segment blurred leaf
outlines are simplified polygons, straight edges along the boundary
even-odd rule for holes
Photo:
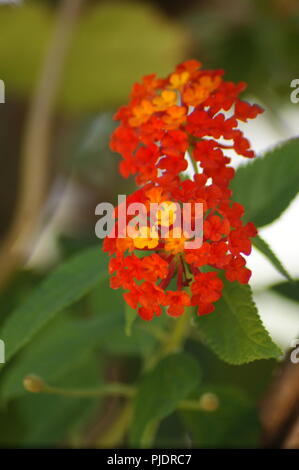
[[[157,432],[154,443],[153,444],[153,448],[168,449],[190,448],[190,437],[186,428],[185,423],[183,423],[178,411],[176,411],[162,421]]]
[[[245,206],[245,217],[246,221],[252,221],[259,227],[270,223],[279,217],[298,193],[299,189],[299,138],[294,138],[284,142],[270,151],[246,165],[238,168],[235,177],[232,181],[231,187],[234,200]]]
[[[231,364],[239,365],[259,359],[266,359],[280,356],[281,350],[275,345],[263,325],[253,301],[250,287],[247,285],[242,285],[237,282],[232,282],[224,281],[224,287],[221,299],[215,305],[215,310],[213,313],[197,318],[197,324],[203,339],[220,358]]]
[[[148,357],[152,353],[154,349],[157,344],[156,340],[146,331],[139,328],[133,328],[132,334],[129,337],[125,334],[123,322],[121,322],[121,326],[115,327],[108,336],[105,337],[101,343],[101,349],[113,356],[117,355],[122,356],[130,356],[141,355],[144,357]]]
[[[254,247],[258,249],[261,253],[263,253],[266,257],[277,270],[286,278],[290,281],[292,281],[292,278],[284,267],[281,262],[268,244],[267,242],[258,235],[252,239],[252,243]]]
[[[289,282],[285,282],[281,283],[271,286],[272,287],[270,288],[279,294],[291,300],[299,302],[299,280],[295,281],[291,283]]]
[[[125,330],[126,326],[126,305],[124,301],[121,289],[116,290],[111,288],[109,279],[105,279],[88,294],[88,308],[93,314],[97,315],[101,312],[111,312],[113,315],[115,311],[122,313],[121,319],[109,334],[101,342],[101,349],[112,355],[125,355],[129,356],[136,355],[140,355],[147,356],[157,344],[151,333],[140,328],[137,322],[131,325],[131,336],[127,335]],[[135,320],[137,317],[136,311],[132,311]],[[143,320],[140,325],[144,326]]]
[[[9,95],[15,94],[25,96],[32,92],[41,66],[41,61],[46,49],[47,44],[50,38],[50,32],[53,25],[53,19],[50,11],[41,4],[28,2],[26,6],[21,8],[1,8],[0,15],[0,25],[2,40],[0,43],[1,79],[3,79],[6,85],[6,90]]]
[[[258,421],[257,410],[253,403],[245,393],[238,389],[225,386],[210,386],[204,385],[199,391],[201,395],[205,393],[211,393],[215,394],[219,401],[219,408],[214,411],[185,411],[180,413],[184,422],[191,434],[192,442],[192,447],[209,448],[245,448],[258,446],[260,430]]]
[[[110,137],[117,124],[113,119],[113,112],[106,112],[81,119],[78,124],[74,128],[70,137],[70,159],[69,163],[75,176],[80,178],[92,185],[98,190],[106,185],[108,180],[112,186],[113,191],[116,181],[121,178],[117,170],[119,160],[109,147],[109,143]]]
[[[60,441],[68,436],[81,418],[94,409],[95,402],[100,404],[100,399],[90,398],[79,398],[49,395],[29,394],[9,403],[8,407],[0,412],[0,446],[27,447],[49,447],[59,445]],[[86,387],[91,387],[97,386],[102,383],[98,361],[90,355],[82,360],[81,364],[77,364],[77,368],[61,378],[61,386],[73,388],[80,387],[84,383]]]
[[[85,115],[80,119],[76,119],[76,125],[70,126],[68,134],[64,133],[63,137],[64,141],[64,147],[67,152],[68,157],[64,165],[64,170],[68,175],[70,170],[76,182],[84,185],[88,184],[89,191],[93,190],[97,198],[94,202],[94,206],[99,201],[104,200],[114,204],[118,204],[117,194],[114,188],[118,188],[118,194],[128,194],[135,190],[134,177],[122,178],[118,170],[120,156],[113,152],[109,146],[110,137],[117,124],[113,119],[113,112],[102,112],[86,117]],[[65,147],[65,142],[69,143]]]
[[[0,336],[4,341],[6,345],[6,360],[8,360],[34,336],[56,314],[78,300],[89,291],[98,283],[108,275],[107,264],[107,256],[102,252],[100,247],[96,246],[88,249],[73,257],[56,268],[51,273],[42,283],[39,287],[35,289],[11,315],[0,330]]]
[[[90,356],[90,351],[97,346],[101,346],[103,339],[110,335],[116,325],[121,319],[120,311],[113,314],[102,313],[98,318],[75,320],[70,316],[65,314],[53,321],[38,335],[31,342],[8,368],[1,382],[1,397],[4,401],[23,395],[27,393],[23,386],[23,378],[31,373],[40,376],[52,385],[56,385],[59,378],[71,370],[75,370],[84,357]],[[80,382],[81,387],[86,387],[85,382]]]
[[[89,248],[94,245],[94,234],[92,233],[84,234],[80,234],[80,236],[73,235],[69,235],[63,234],[58,235],[57,243],[58,245],[58,250],[61,255],[62,259],[67,258],[78,253],[83,250]]]
[[[271,106],[282,104],[277,98],[283,98],[285,104],[289,97],[289,83],[297,74],[297,59],[298,53],[296,46],[299,40],[298,19],[299,8],[296,1],[248,0],[250,1],[229,0],[229,4],[225,2],[197,2],[196,6],[184,15],[183,20],[192,36],[195,57],[203,61],[206,67],[213,68],[220,68],[225,70],[227,79],[237,82],[245,80],[248,84],[250,93],[261,97],[263,101],[268,100]]]
[[[195,337],[187,342],[186,347],[187,351],[197,358],[200,363],[203,375],[205,379],[205,383],[212,383],[216,385],[228,384],[233,387],[240,388],[245,391],[253,400],[260,400],[264,394],[265,389],[270,383],[274,372],[277,367],[277,361],[273,359],[260,360],[236,366],[223,361],[209,348]],[[195,333],[194,329],[191,333]]]
[[[66,111],[90,111],[105,107],[114,107],[126,100],[132,84],[142,76],[151,73],[168,74],[181,58],[187,37],[181,27],[161,16],[159,12],[146,4],[123,2],[106,2],[89,6],[81,17],[75,33],[66,65],[58,103]],[[53,13],[40,2],[29,3],[18,9],[0,9],[0,27],[2,40],[0,46],[1,78],[8,84],[9,92],[28,96],[36,81],[53,25]]]
[[[16,308],[26,295],[28,295],[36,285],[38,283],[41,281],[42,277],[41,275],[35,272],[28,270],[22,270],[15,273],[15,274],[4,290],[1,290],[0,295],[0,306],[1,304],[0,322],[1,326],[3,324],[8,314],[10,314],[12,310]]]
[[[130,434],[130,441],[132,445],[140,445],[146,428],[155,422],[161,420],[172,413],[176,408],[179,402],[187,397],[196,387],[199,382],[200,376],[200,370],[197,362],[190,356],[184,353],[169,355],[160,361],[154,369],[144,377],[139,387],[136,399],[133,421],[131,425]]]
[[[67,66],[62,99],[63,105],[70,109],[96,109],[100,106],[109,107],[116,105],[127,99],[128,93],[134,81],[143,75],[153,73],[168,74],[180,58],[181,52],[186,41],[185,34],[179,26],[162,17],[159,12],[143,4],[132,4],[128,2],[98,4],[90,9],[82,20],[75,38]]]
[[[116,311],[124,313],[124,303],[121,289],[112,289],[110,286],[110,280],[107,275],[101,282],[91,289],[89,293],[87,298],[88,306],[88,310],[90,310],[91,314],[98,315],[102,312],[110,312],[112,313]]]

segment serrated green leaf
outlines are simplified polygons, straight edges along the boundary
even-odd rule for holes
[[[242,390],[228,386],[204,385],[206,386],[200,387],[199,394],[194,398],[198,398],[206,393],[211,393],[215,395],[219,402],[218,408],[213,411],[181,411],[180,413],[187,428],[191,432],[192,447],[199,448],[240,448],[257,447],[259,442],[260,432],[257,409],[253,402]]]
[[[169,355],[160,361],[157,365],[154,370],[147,374],[142,381],[139,387],[136,399],[133,420],[130,431],[130,444],[139,446],[142,442],[144,434],[147,428],[171,414],[176,408],[179,402],[184,399],[195,389],[199,382],[200,376],[200,370],[198,364],[195,359],[185,353]]]
[[[252,243],[254,247],[258,249],[261,253],[265,255],[266,257],[277,270],[286,278],[290,281],[292,281],[292,279],[290,275],[276,255],[266,241],[258,235],[252,239]]]
[[[96,246],[85,250],[56,268],[51,273],[24,301],[9,317],[0,330],[0,337],[5,342],[6,348],[6,362],[25,345],[29,342],[32,337],[43,327],[58,313],[82,297],[98,283],[108,275],[107,264],[107,256],[101,250],[100,246]]]
[[[299,280],[297,280],[291,283],[287,282],[280,283],[272,286],[270,288],[279,294],[282,295],[287,298],[294,301],[299,302]]]
[[[259,227],[269,224],[279,217],[298,193],[299,189],[299,138],[294,138],[284,142],[248,164],[238,168],[235,176],[231,184],[231,188],[233,192],[233,199],[245,206],[245,214],[244,219],[255,223]]]
[[[250,287],[247,285],[242,285],[237,282],[230,283],[224,280],[224,287],[221,299],[215,305],[215,311],[208,315],[197,318],[197,324],[203,339],[220,358],[228,363],[237,365],[247,363],[259,359],[267,359],[281,356],[281,351],[273,342],[263,325],[253,301]]]

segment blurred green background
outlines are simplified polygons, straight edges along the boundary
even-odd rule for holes
[[[161,76],[168,74],[178,62],[192,57],[201,60],[206,68],[225,68],[227,79],[247,81],[248,97],[260,102],[267,110],[261,129],[251,128],[251,137],[256,135],[261,149],[283,138],[299,134],[292,125],[294,106],[290,104],[290,81],[298,77],[299,5],[296,0],[163,0],[115,1],[85,0],[82,5],[71,39],[55,101],[55,111],[51,124],[47,177],[42,216],[26,257],[26,263],[15,270],[0,293],[1,309],[0,324],[53,267],[83,247],[99,243],[94,234],[94,207],[101,201],[115,201],[117,195],[129,192],[134,186],[133,181],[121,179],[117,170],[119,158],[108,149],[109,137],[115,125],[112,116],[117,107],[127,102],[131,86],[145,74],[156,73]],[[107,432],[118,415],[122,403],[120,399],[70,398],[61,396],[31,395],[22,387],[22,378],[29,373],[39,374],[51,383],[67,387],[95,386],[107,380],[129,381],[137,377],[141,366],[140,357],[150,357],[158,341],[136,321],[133,338],[125,336],[121,293],[112,291],[106,282],[53,321],[18,354],[0,376],[0,446],[91,446],[126,445],[125,441],[105,440]],[[53,32],[61,2],[52,0],[27,0],[16,6],[0,6],[0,77],[6,84],[6,103],[0,106],[1,179],[0,190],[0,234],[4,241],[14,217],[22,168],[21,159],[24,132],[33,97]],[[223,364],[194,337],[188,341],[187,348],[200,362],[204,379],[202,390],[215,391],[224,405],[213,415],[195,413],[173,414],[161,425],[155,442],[155,446],[182,447],[253,447],[259,445],[260,433],[257,418],[258,402],[271,378],[276,362],[269,360],[236,367]],[[257,301],[263,306],[265,294],[275,299],[269,288],[273,282],[282,281],[259,265],[260,278],[256,277]],[[283,304],[283,309],[292,311],[289,329],[299,331],[298,316],[292,316],[298,309],[298,287],[292,293],[293,300]],[[103,332],[102,313],[120,316],[117,321]],[[285,348],[292,335],[286,331],[285,337],[277,338]],[[82,316],[90,319],[84,330],[77,327]],[[298,259],[291,269],[294,276],[299,276]],[[267,316],[270,330],[275,328]],[[36,182],[33,168],[32,185]]]

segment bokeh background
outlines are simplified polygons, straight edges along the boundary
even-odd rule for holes
[[[126,103],[132,84],[146,74],[154,72],[161,76],[168,74],[178,62],[191,58],[200,59],[206,68],[225,68],[227,79],[247,81],[246,99],[260,103],[266,109],[265,113],[246,126],[246,133],[258,154],[281,141],[299,134],[299,105],[290,102],[291,81],[298,77],[299,5],[297,0],[151,0],[127,1],[75,0],[72,8],[66,8],[64,0],[23,0],[12,5],[0,5],[0,77],[6,85],[5,104],[0,104],[0,234],[5,248],[20,205],[20,198],[25,191],[31,204],[28,217],[16,224],[19,237],[24,227],[17,259],[1,265],[1,321],[56,264],[81,248],[97,242],[94,233],[96,203],[104,201],[116,202],[117,194],[125,194],[135,186],[132,180],[123,180],[118,173],[118,157],[109,150],[108,141],[115,124],[111,118],[118,105]],[[21,446],[62,445],[74,446],[91,445],[100,440],[103,432],[114,418],[118,404],[113,400],[101,408],[98,402],[83,403],[63,398],[49,398],[45,409],[44,398],[27,396],[18,391],[14,402],[2,412],[2,424],[0,428],[0,444]],[[263,256],[254,250],[248,262],[253,274],[251,283],[262,319],[275,340],[286,350],[299,332],[298,302],[281,295],[272,287],[284,280]],[[235,384],[257,402],[270,379],[274,365],[271,360],[237,368],[221,364],[212,354],[196,346],[206,365],[206,377],[224,386]],[[261,234],[272,247],[293,277],[299,278],[299,201],[298,196],[278,220],[261,230]],[[105,374],[112,378],[133,376],[137,367],[135,355],[138,345],[123,338],[120,331],[99,346],[101,351],[89,364],[90,371],[84,365],[79,373],[86,376],[86,385],[97,377],[100,360]],[[216,437],[198,436],[197,446],[211,446],[254,445],[248,433],[242,442],[241,424],[235,416],[249,410],[237,396],[235,408],[229,404],[226,416],[220,419],[223,425]],[[173,422],[161,434],[159,444],[172,445],[185,443],[177,434],[170,440]],[[115,296],[104,300],[98,291],[88,303],[91,312],[104,303],[119,302]],[[114,340],[121,346],[116,352],[111,345]],[[228,437],[227,422],[235,431]],[[37,355],[43,343],[35,345]]]

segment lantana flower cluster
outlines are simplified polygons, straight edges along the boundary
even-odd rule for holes
[[[160,315],[164,306],[168,315],[177,317],[183,314],[186,307],[195,306],[199,316],[211,313],[222,294],[223,284],[221,271],[230,282],[248,283],[251,273],[243,256],[251,253],[251,238],[258,234],[253,223],[243,224],[242,219],[244,211],[243,205],[232,201],[232,192],[229,187],[235,172],[230,165],[231,159],[226,155],[230,149],[237,154],[250,159],[254,157],[250,144],[238,127],[239,122],[254,118],[263,110],[258,106],[239,100],[238,95],[247,87],[244,82],[236,84],[223,80],[223,70],[203,70],[199,61],[191,60],[178,65],[175,71],[163,80],[151,74],[133,86],[130,103],[120,108],[114,117],[121,122],[111,137],[111,149],[121,154],[120,172],[125,177],[135,175],[138,189],[127,198],[127,202],[142,202],[146,207],[151,203],[162,204],[153,226],[139,227],[140,237],[107,237],[104,241],[104,248],[111,256],[109,267],[112,288],[123,288],[125,301],[145,320],[151,320],[156,315]],[[186,249],[186,233],[178,237],[173,237],[177,204],[202,202],[203,212],[203,243],[198,249]],[[164,223],[163,207],[170,212],[173,223],[166,238],[159,237]]]

